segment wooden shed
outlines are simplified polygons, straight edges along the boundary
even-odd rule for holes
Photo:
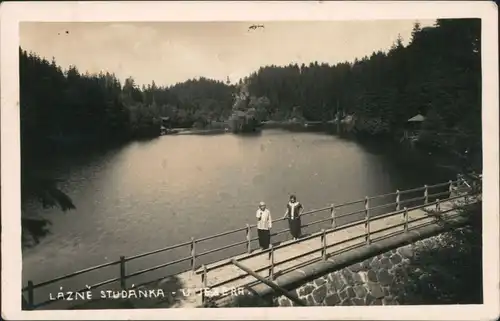
[[[422,114],[418,114],[408,119],[404,129],[404,133],[402,139],[403,140],[407,139],[412,140],[417,140],[422,123],[425,121],[425,116],[421,115]]]

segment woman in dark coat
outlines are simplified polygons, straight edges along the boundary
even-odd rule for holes
[[[294,241],[301,236],[301,221],[300,217],[303,211],[303,207],[301,203],[297,201],[295,195],[291,195],[289,202],[286,207],[286,212],[284,218],[288,219],[290,231]]]

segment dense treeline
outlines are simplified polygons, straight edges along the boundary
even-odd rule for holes
[[[57,180],[38,171],[41,163],[51,156],[57,157],[58,152],[74,149],[84,152],[97,148],[106,148],[114,144],[134,139],[160,136],[161,117],[170,117],[167,126],[179,126],[183,127],[204,126],[210,121],[225,119],[231,114],[233,87],[220,82],[204,78],[191,80],[168,87],[157,86],[154,82],[150,85],[140,88],[135,83],[133,78],[126,79],[122,85],[114,74],[106,73],[95,74],[81,73],[74,65],[64,71],[57,65],[55,59],[51,61],[20,49],[20,108],[21,130],[21,163],[22,195],[23,201],[34,198],[39,199],[44,207],[58,207],[65,211],[75,208],[70,198],[57,188]],[[23,244],[31,245],[47,233],[48,221],[44,219],[22,216]]]
[[[417,22],[414,27],[410,44],[404,47],[400,38],[387,53],[375,52],[369,57],[365,57],[352,63],[340,63],[335,65],[321,64],[314,62],[306,66],[294,64],[284,67],[271,66],[262,68],[248,77],[250,92],[257,96],[267,96],[271,103],[266,110],[268,118],[285,119],[294,114],[301,114],[306,120],[331,120],[338,111],[345,114],[355,114],[358,120],[357,129],[371,134],[394,133],[400,131],[408,119],[420,113],[427,116],[434,127],[452,128],[479,133],[481,126],[481,67],[479,50],[480,46],[480,19],[455,19],[453,20],[438,20],[436,26],[421,29]]]
[[[427,117],[423,127],[441,132],[453,132],[471,136],[481,135],[481,94],[480,19],[437,20],[436,26],[422,29],[416,22],[409,46],[404,47],[400,38],[388,52],[375,52],[369,57],[333,65],[315,62],[305,65],[271,66],[263,67],[239,82],[248,86],[252,104],[261,120],[285,120],[295,117],[314,121],[333,119],[337,113],[356,115],[356,128],[359,133],[400,135],[409,118],[419,113]],[[131,77],[122,85],[113,74],[103,73],[97,75],[81,74],[74,66],[63,72],[55,63],[21,51],[21,110],[23,139],[43,137],[73,139],[90,139],[94,138],[123,139],[144,136],[155,136],[159,134],[159,116],[170,117],[173,126],[190,127],[196,124],[203,126],[212,120],[223,121],[230,117],[235,86],[203,78],[191,80],[168,87],[158,86],[154,83],[138,88]]]
[[[331,120],[337,116],[353,115],[355,132],[360,135],[375,136],[379,135],[399,139],[409,119],[419,113],[426,117],[421,127],[427,131],[420,139],[426,146],[450,151],[461,157],[465,154],[474,155],[476,164],[481,164],[481,100],[480,19],[437,20],[436,26],[421,29],[417,22],[414,26],[409,45],[404,46],[401,38],[386,52],[374,52],[371,56],[333,65],[315,62],[305,65],[271,66],[263,67],[240,81],[239,86],[203,78],[191,80],[168,87],[158,86],[153,82],[147,86],[138,87],[132,78],[126,79],[123,84],[111,73],[94,74],[82,73],[73,66],[64,71],[56,63],[20,49],[20,110],[22,138],[23,179],[31,179],[29,161],[46,152],[47,143],[81,148],[82,143],[111,143],[144,137],[154,137],[160,134],[161,117],[169,117],[171,127],[204,127],[212,121],[226,121],[232,116],[235,94],[243,87],[248,88],[247,104],[260,120],[287,120],[295,118],[317,121]],[[44,197],[49,205],[60,204],[61,196],[53,189],[49,198],[46,185],[27,183],[22,186],[36,186],[29,192]],[[72,205],[62,198],[67,209]]]
[[[475,166],[481,166],[481,69],[480,40],[481,24],[479,19],[446,19],[437,21],[434,27],[421,28],[419,24],[415,23],[409,44],[405,47],[400,37],[387,52],[373,52],[371,56],[356,60],[352,63],[345,62],[334,65],[313,62],[308,65],[269,66],[261,68],[246,79],[252,95],[268,97],[270,103],[257,112],[265,119],[282,120],[294,118],[316,121],[328,121],[338,116],[352,115],[354,120],[354,130],[358,136],[383,136],[398,140],[403,137],[409,119],[421,113],[426,119],[421,125],[420,145],[434,151],[443,151],[453,156],[474,158]]]
[[[203,78],[188,81],[168,87],[157,86],[154,82],[150,85],[139,88],[135,83],[133,78],[126,79],[123,85],[112,73],[101,73],[96,75],[82,74],[73,65],[64,73],[53,58],[51,62],[32,53],[28,53],[20,48],[20,68],[21,118],[23,141],[29,142],[33,139],[40,139],[60,141],[105,141],[127,140],[132,138],[158,136],[160,132],[160,116],[170,117],[172,126],[191,126],[197,121],[219,120],[228,117],[231,108],[233,87],[220,82]]]

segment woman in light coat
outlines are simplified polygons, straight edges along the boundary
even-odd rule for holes
[[[268,248],[270,244],[270,230],[272,226],[272,220],[270,211],[266,208],[266,204],[264,202],[260,202],[259,207],[256,213],[257,220],[258,220],[257,224],[258,238],[260,247],[264,250]]]

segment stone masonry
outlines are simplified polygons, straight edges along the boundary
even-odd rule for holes
[[[442,234],[401,247],[347,267],[341,270],[330,273],[305,284],[292,291],[310,306],[375,305],[396,305],[404,303],[409,304],[411,300],[405,292],[404,282],[408,282],[407,271],[410,261],[420,250],[430,247],[441,246]],[[275,304],[283,307],[296,305],[287,298],[282,296],[274,299]],[[418,267],[411,267],[418,271]]]

